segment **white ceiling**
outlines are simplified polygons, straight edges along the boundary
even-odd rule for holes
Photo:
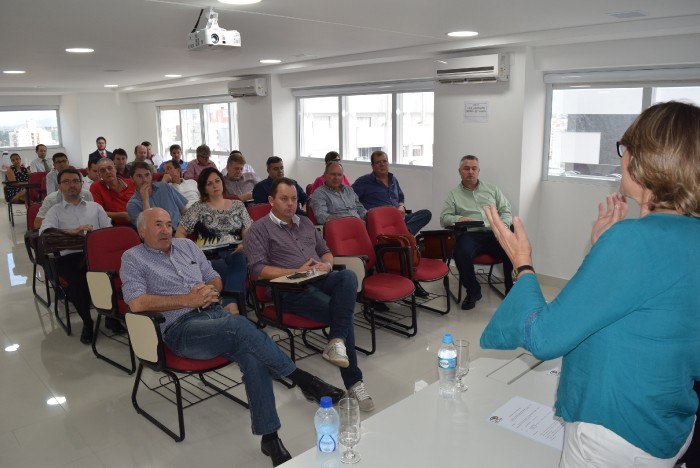
[[[546,44],[693,33],[700,33],[700,0],[492,0],[488,1],[466,0],[264,0],[256,5],[234,7],[206,0],[3,0],[3,20],[0,26],[0,70],[27,70],[25,75],[0,75],[0,94],[64,93],[105,91],[104,84],[119,84],[119,90],[142,89],[253,73],[298,71],[315,67],[404,58],[434,56],[441,53],[505,45]],[[190,52],[186,48],[187,33],[194,27],[200,9],[213,6],[218,13],[220,27],[239,30],[243,47]],[[455,39],[446,37],[446,32],[463,29],[480,31],[476,39]],[[91,47],[96,53],[84,55],[67,54],[64,49],[69,47]],[[645,17],[618,20],[611,13],[638,11]],[[257,61],[266,58],[283,59],[283,65],[261,66]],[[183,74],[181,79],[166,79],[163,75],[170,73]]]

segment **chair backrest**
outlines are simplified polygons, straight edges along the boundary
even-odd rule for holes
[[[27,224],[27,231],[31,231],[34,230],[34,225],[38,212],[42,205],[41,203],[32,203],[27,210],[27,216],[26,214]]]
[[[96,230],[89,233],[86,238],[86,249],[87,269],[93,271],[119,271],[121,264],[121,256],[128,249],[141,243],[139,236],[131,227],[123,226],[109,228]]]
[[[40,172],[34,172],[29,174],[29,183],[33,184],[37,183],[41,183],[41,189],[45,190],[46,186],[46,178],[47,172],[44,171]],[[39,198],[39,191],[35,188],[29,190],[29,196],[31,201],[37,201]]]
[[[153,173],[152,174],[152,182],[157,182],[161,181],[164,175],[163,173],[155,172]]]
[[[312,224],[316,225],[320,224],[315,217],[315,216],[311,207],[311,203],[309,201],[306,206],[306,212],[308,217],[312,223]]]
[[[389,206],[385,206],[369,210],[367,214],[367,229],[372,243],[375,244],[377,241],[377,236],[381,234],[406,234],[411,235],[406,226],[402,212],[396,208]]]
[[[87,176],[88,174],[88,169],[86,168],[80,168],[79,171],[83,177],[83,178]]]
[[[334,256],[354,256],[363,255],[367,257],[367,269],[373,268],[376,258],[373,246],[364,224],[360,219],[353,217],[345,217],[332,220],[325,224],[324,235],[327,245]]]
[[[224,198],[232,200],[240,200],[240,198],[238,195],[234,194],[228,194],[224,195]]]
[[[247,207],[248,212],[254,222],[260,219],[269,214],[271,210],[271,205],[268,203],[261,203],[257,204],[251,205]]]

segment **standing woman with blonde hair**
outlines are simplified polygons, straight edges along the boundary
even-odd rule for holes
[[[520,218],[515,218],[515,234],[502,224],[494,207],[487,207],[487,215],[496,235],[520,276],[480,337],[482,348],[514,349],[521,346],[543,360],[563,356],[555,410],[566,422],[561,467],[672,467],[689,445],[699,401],[692,384],[700,378],[700,169],[700,108],[687,104],[671,102],[651,106],[636,119],[618,143],[618,153],[622,159],[621,193],[607,197],[607,204],[601,204],[591,237],[592,249],[574,276],[553,302],[546,304],[534,272],[530,245]],[[628,197],[636,201],[641,209],[640,218],[625,220]]]

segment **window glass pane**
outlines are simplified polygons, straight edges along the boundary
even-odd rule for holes
[[[210,147],[212,154],[211,160],[220,168],[225,167],[228,156],[232,148],[232,121],[229,107],[229,103],[216,103],[212,104],[204,104],[203,106],[206,144]]]
[[[338,96],[332,97],[304,98],[299,100],[300,112],[300,153],[301,157],[323,158],[328,151],[337,151],[339,139],[339,125]]]
[[[49,146],[61,146],[58,124],[58,114],[57,110],[27,110],[25,111],[0,111],[0,147],[5,148],[11,148],[34,147],[40,143]]]
[[[167,160],[169,156],[169,147],[174,144],[182,145],[182,137],[180,121],[180,115],[179,110],[160,110],[159,114],[160,116],[160,130],[161,142],[163,146],[163,152],[164,160]]]
[[[599,89],[555,89],[552,93],[552,107],[548,175],[580,177],[605,177],[613,179],[620,177],[620,160],[615,149],[615,143],[642,110],[643,88],[603,88]]]
[[[400,164],[427,166],[432,166],[433,158],[434,92],[424,92],[420,93],[397,93],[397,131],[397,155],[396,162]]]
[[[344,105],[344,132],[343,159],[350,160],[369,160],[371,153],[378,150],[386,152],[390,160],[392,159],[392,94],[374,94],[368,95],[347,96],[343,99]]]
[[[653,89],[653,93],[652,104],[674,100],[694,104],[700,107],[700,86],[696,86],[694,87],[662,87]]]
[[[196,147],[202,144],[202,123],[199,108],[180,109],[180,118],[183,140],[182,144],[183,154],[183,158],[187,161],[194,159],[196,155]]]

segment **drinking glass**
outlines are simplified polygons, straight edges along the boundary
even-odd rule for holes
[[[470,362],[469,351],[469,342],[466,340],[455,340],[454,343],[457,353],[457,361],[456,374],[457,382],[455,388],[458,392],[465,392],[469,387],[463,382],[463,378],[468,374]]]
[[[338,404],[339,422],[339,440],[341,444],[348,448],[342,455],[341,462],[347,464],[353,464],[360,461],[360,454],[352,448],[360,441],[361,435],[361,426],[359,404],[355,398],[349,397],[342,398]]]

